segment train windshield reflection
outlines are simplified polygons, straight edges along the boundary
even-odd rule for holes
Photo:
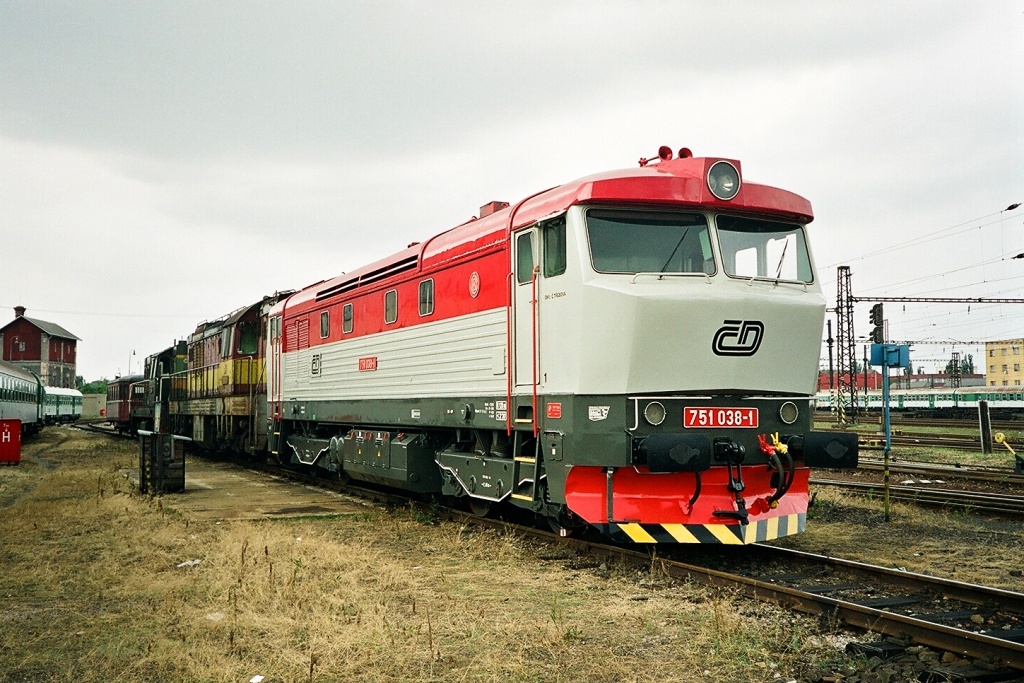
[[[719,242],[721,248],[725,271],[730,277],[761,278],[809,283],[814,279],[802,226],[788,223],[724,215],[719,215],[716,219]]]
[[[714,274],[715,267],[707,219],[704,214],[673,211],[650,211],[599,209],[590,209],[587,213],[587,228],[593,266],[596,271],[606,273],[685,273]]]

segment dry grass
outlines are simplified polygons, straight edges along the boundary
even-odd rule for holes
[[[135,463],[135,446],[66,430],[50,430],[26,448],[26,462],[18,472],[0,471],[0,505],[0,563],[4,570],[0,614],[0,681],[246,681],[258,674],[270,681],[772,681],[803,676],[810,662],[841,658],[830,638],[817,636],[818,624],[783,610],[631,568],[599,566],[538,548],[519,538],[455,524],[430,525],[408,510],[336,517],[261,521],[197,522],[169,511],[160,500],[136,495],[118,471]],[[35,464],[44,457],[58,466],[51,470]],[[180,563],[197,558],[199,565],[178,568]]]

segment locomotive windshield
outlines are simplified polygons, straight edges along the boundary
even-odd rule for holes
[[[746,278],[762,278],[809,283],[814,280],[802,226],[794,224],[724,215],[719,215],[716,219],[719,242],[721,248],[725,271],[728,276]]]
[[[587,227],[593,267],[597,272],[612,273],[687,273],[714,274],[715,267],[707,219],[704,214],[667,211],[650,211],[599,209],[590,209],[587,213]]]

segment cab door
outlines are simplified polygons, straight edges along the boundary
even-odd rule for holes
[[[536,301],[534,297],[539,287],[539,233],[535,227],[515,234],[514,242],[513,309],[513,324],[514,366],[512,371],[516,388],[533,386],[539,374],[538,342],[539,336]]]
[[[514,378],[515,386],[521,389],[535,385],[544,386],[548,380],[547,372],[558,366],[557,360],[558,348],[562,345],[558,337],[565,332],[567,302],[565,278],[560,277],[566,273],[567,265],[566,219],[565,214],[546,219],[528,229],[515,234],[513,316],[515,357]]]
[[[278,314],[269,317],[268,321],[269,328],[267,336],[267,346],[265,354],[267,368],[266,375],[267,392],[271,406],[270,415],[276,419],[280,419],[282,388],[282,336],[281,332],[282,322],[282,316]]]

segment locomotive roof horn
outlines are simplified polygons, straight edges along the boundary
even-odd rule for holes
[[[645,167],[647,164],[656,160],[660,162],[669,161],[673,159],[673,150],[668,145],[661,145],[658,150],[658,157],[649,159],[642,157],[639,161],[640,167]],[[684,147],[679,149],[678,159],[689,158],[693,156],[689,148]]]

